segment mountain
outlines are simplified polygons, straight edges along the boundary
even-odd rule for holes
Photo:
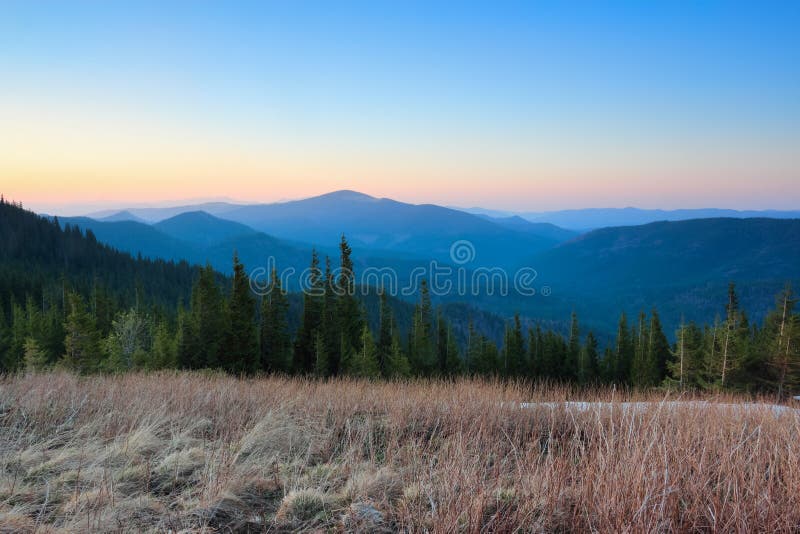
[[[240,259],[250,271],[257,267],[267,268],[269,257],[280,268],[291,268],[300,273],[307,265],[311,255],[310,248],[301,248],[234,222],[223,220],[201,212],[188,212],[152,225],[129,221],[115,222],[98,221],[87,217],[61,218],[61,222],[72,224],[85,230],[91,230],[98,240],[119,250],[149,258],[160,258],[176,261],[184,260],[190,263],[201,264],[209,263],[219,272],[229,272],[234,252],[238,253]]]
[[[196,262],[196,248],[192,244],[173,237],[148,224],[134,221],[101,221],[86,217],[61,217],[60,221],[65,224],[72,224],[84,230],[91,230],[98,240],[121,251],[150,258],[161,258],[169,260]]]
[[[127,210],[123,210],[104,217],[97,219],[106,222],[111,222],[130,221],[142,223],[146,222],[145,220],[138,217]]]
[[[174,238],[194,244],[207,245],[240,237],[244,238],[259,233],[245,225],[216,217],[203,211],[191,211],[182,213],[152,225],[155,229]]]
[[[527,220],[519,216],[497,217],[486,215],[480,215],[484,218],[494,223],[519,232],[527,233],[551,239],[560,243],[576,237],[579,233],[575,231],[565,229],[549,223],[535,223]]]
[[[185,262],[173,262],[161,260],[137,259],[98,241],[93,232],[82,232],[75,226],[39,216],[16,205],[0,201],[0,305],[7,310],[11,301],[25,302],[26,296],[33,296],[36,302],[42,302],[45,293],[58,302],[63,301],[65,288],[72,287],[88,296],[100,286],[120,304],[132,306],[142,297],[148,302],[174,309],[179,300],[187,301],[191,286],[199,270]],[[118,225],[127,223],[97,223],[103,225]]]
[[[681,318],[703,320],[723,312],[727,283],[737,283],[743,305],[759,320],[773,303],[774,295],[788,282],[800,282],[800,219],[749,219],[719,218],[654,223],[639,226],[608,228],[592,231],[553,249],[533,256],[528,263],[537,270],[539,281],[551,288],[554,299],[546,303],[538,302],[539,312],[561,316],[572,306],[584,317],[608,328],[616,319],[621,309],[633,314],[657,306],[671,328],[677,325]],[[531,315],[532,309],[523,305],[520,310]]]
[[[559,241],[549,236],[538,234],[531,229],[524,231],[513,229],[478,216],[430,204],[415,205],[384,198],[377,198],[353,191],[345,190],[297,201],[269,204],[242,206],[225,213],[224,217],[286,239],[312,243],[335,243],[344,232],[353,246],[445,261],[450,261],[450,249],[455,241],[468,240],[474,249],[476,265],[511,265],[534,253],[554,246]]]
[[[150,207],[128,208],[120,212],[119,210],[106,210],[90,213],[85,216],[99,220],[107,220],[108,217],[114,217],[121,213],[134,218],[139,222],[156,223],[183,213],[195,211],[202,211],[212,215],[220,215],[241,205],[228,202],[206,202],[202,203],[167,207]]]
[[[760,218],[791,219],[800,218],[800,210],[784,211],[772,210],[756,211],[752,210],[744,211],[725,209],[688,209],[672,210],[628,208],[598,208],[565,210],[548,212],[539,212],[519,213],[520,216],[531,222],[547,222],[561,227],[579,231],[584,231],[606,227],[641,225],[659,221],[675,221],[710,218]]]

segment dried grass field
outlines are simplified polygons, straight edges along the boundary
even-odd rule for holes
[[[280,377],[241,379],[216,374],[174,373],[79,377],[63,373],[10,376],[0,379],[0,532],[277,532],[300,531],[506,532],[565,531],[592,532],[797,532],[800,528],[800,417],[795,409],[778,411],[756,404],[742,410],[739,403],[759,399],[711,398],[707,404],[689,403],[687,397],[575,390],[558,386],[473,380],[388,383],[339,379],[324,381]],[[611,404],[584,405],[562,404],[565,400],[602,401]],[[627,410],[621,401],[649,402]]]

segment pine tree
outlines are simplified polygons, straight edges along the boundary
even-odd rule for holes
[[[223,360],[224,368],[233,373],[253,373],[259,369],[259,346],[255,318],[255,301],[250,288],[249,278],[243,265],[239,260],[238,255],[234,252],[233,265],[234,272],[233,283],[229,306],[229,327],[227,331],[227,340]]]
[[[481,350],[481,340],[479,335],[476,331],[471,317],[468,323],[467,349],[466,349],[464,366],[466,374],[471,374],[475,372],[475,366],[480,356]]]
[[[731,374],[738,370],[745,358],[745,342],[748,329],[746,318],[739,308],[737,295],[735,291],[735,285],[730,282],[728,290],[728,301],[726,305],[726,317],[721,342],[721,353],[718,360],[711,362],[716,366],[718,386],[724,389],[730,384]]]
[[[381,289],[379,295],[380,300],[379,315],[379,333],[377,347],[378,362],[383,376],[388,376],[387,361],[391,356],[393,339],[394,335],[393,330],[393,318],[390,310],[385,292]]]
[[[178,367],[177,354],[177,339],[170,330],[169,326],[166,321],[159,321],[154,328],[153,341],[150,357],[145,367],[150,370],[167,369]]]
[[[412,373],[408,358],[403,351],[401,344],[397,336],[395,336],[392,341],[391,352],[387,364],[387,376],[391,378],[405,378],[410,377]]]
[[[541,377],[543,370],[543,353],[542,355],[544,341],[541,326],[538,324],[535,330],[529,328],[528,339],[528,369],[527,374],[532,377]]]
[[[448,326],[446,335],[445,368],[443,374],[450,377],[458,375],[463,372],[463,363],[460,356],[458,345],[453,332],[452,327]]]
[[[320,332],[324,346],[324,353],[327,359],[327,371],[317,366],[317,373],[329,376],[337,372],[341,356],[339,351],[341,346],[338,315],[338,308],[336,284],[331,267],[330,258],[326,256],[323,290],[322,305],[322,314]]]
[[[567,380],[573,380],[577,379],[581,347],[580,346],[580,335],[577,314],[573,311],[571,315],[570,332],[568,343],[567,353],[562,374],[562,377]]]
[[[222,364],[222,352],[225,348],[225,340],[229,325],[228,314],[222,294],[216,282],[216,274],[210,264],[200,271],[200,275],[193,288],[189,313],[183,318],[181,326],[181,341],[179,353],[179,359],[182,367],[191,369],[210,368],[219,368]]]
[[[648,331],[647,352],[647,371],[648,375],[647,384],[653,386],[660,384],[667,375],[667,363],[670,357],[670,346],[662,327],[657,310],[653,308],[651,315]]]
[[[522,373],[526,366],[525,357],[525,349],[520,316],[517,312],[514,318],[512,328],[507,326],[506,331],[503,353],[504,361],[504,375],[508,377],[518,376]]]
[[[344,235],[342,235],[340,246],[340,271],[336,284],[339,332],[340,340],[340,359],[339,366],[344,367],[344,362],[359,350],[362,339],[364,321],[363,320],[361,306],[356,296],[356,288],[354,266],[351,256],[352,251]]]
[[[768,356],[767,362],[770,372],[768,376],[768,382],[774,389],[779,402],[784,400],[788,389],[796,385],[800,379],[800,353],[798,339],[800,332],[800,321],[793,311],[797,301],[793,295],[791,287],[787,286],[777,297],[776,309],[767,318],[765,322],[765,347],[764,351]]]
[[[633,332],[633,348],[630,375],[630,383],[636,386],[645,387],[649,385],[649,381],[652,373],[649,367],[647,348],[647,343],[649,336],[646,325],[646,316],[643,310],[641,311],[638,318],[638,323]]]
[[[409,350],[410,354],[409,359],[413,368],[416,372],[425,376],[431,376],[438,369],[436,352],[432,332],[432,306],[427,281],[422,279],[420,289],[420,300],[415,309],[410,336]]]
[[[288,329],[288,313],[289,305],[287,297],[282,287],[276,268],[272,268],[270,284],[268,294],[263,297],[262,302],[260,336],[260,368],[268,372],[285,372],[288,368],[290,358],[291,346],[290,337]],[[318,347],[315,347],[315,360],[319,360]],[[320,362],[316,361],[317,368]]]
[[[705,386],[703,378],[704,357],[703,350],[703,332],[693,323],[681,325],[676,333],[675,349],[671,353],[671,359],[667,365],[669,377],[664,383],[677,387],[681,390]]]
[[[365,324],[362,329],[361,344],[358,350],[353,353],[351,358],[348,359],[348,364],[346,368],[346,373],[351,376],[355,376],[369,378],[376,378],[380,376],[380,370],[378,364],[376,347],[371,333]]]
[[[74,292],[69,294],[69,311],[65,323],[65,353],[62,361],[66,367],[80,373],[86,373],[97,369],[101,360],[100,339],[93,319],[88,310],[84,301],[80,295]]]
[[[303,310],[301,322],[297,335],[295,346],[293,367],[295,372],[302,374],[306,374],[314,371],[315,367],[316,344],[317,334],[321,326],[324,294],[324,281],[319,265],[319,260],[316,250],[312,250],[312,257],[309,269],[309,286],[303,290]]]
[[[46,369],[49,363],[46,353],[41,349],[36,339],[30,337],[25,341],[24,348],[24,364],[26,370],[35,372]]]
[[[598,342],[591,331],[587,335],[585,345],[581,348],[579,362],[577,378],[578,382],[583,385],[598,381],[599,377],[598,346]]]
[[[326,343],[322,333],[318,331],[315,342],[315,375],[322,378],[329,376],[330,370],[330,362]]]
[[[633,357],[633,346],[630,338],[631,334],[628,328],[626,316],[622,313],[619,322],[613,360],[614,366],[612,370],[612,381],[619,384],[626,383],[630,375],[631,362]]]

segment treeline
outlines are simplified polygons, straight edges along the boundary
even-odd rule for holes
[[[149,286],[147,278],[128,277],[124,290],[110,291],[95,277],[78,277],[79,283],[69,284],[67,276],[36,291],[37,276],[11,268],[18,259],[5,254],[2,272],[14,273],[14,277],[4,277],[0,302],[0,371],[11,372],[60,366],[80,372],[121,372],[134,369],[219,369],[238,374],[275,373],[327,376],[345,375],[368,377],[445,377],[475,375],[552,380],[582,384],[604,383],[646,387],[774,392],[781,397],[797,391],[800,380],[799,319],[790,287],[783,291],[762,326],[751,324],[738,302],[735,287],[731,284],[725,309],[712,325],[682,324],[670,345],[655,309],[630,321],[624,314],[620,318],[615,341],[601,351],[592,332],[584,333],[574,312],[567,333],[527,326],[518,315],[508,323],[500,345],[469,323],[466,339],[458,339],[439,307],[433,306],[427,285],[423,280],[409,329],[401,333],[386,294],[380,293],[377,327],[371,330],[363,301],[357,298],[351,249],[343,236],[335,272],[328,257],[322,263],[315,252],[311,258],[309,287],[296,314],[290,309],[290,299],[273,270],[264,297],[254,295],[244,265],[234,256],[232,277],[226,279],[209,266],[182,274],[195,278],[185,304],[180,289],[185,279],[177,275],[172,306],[147,296],[163,284],[163,276]],[[60,232],[79,251],[83,245],[90,254],[101,246],[77,231],[37,217],[39,226],[26,222],[34,236]],[[125,273],[142,273],[144,268],[185,269],[189,267],[149,262],[149,267],[131,267],[128,262],[142,262],[121,254],[117,260]],[[15,247],[39,247],[39,256],[52,257],[40,244],[25,245],[24,234],[7,232],[2,224],[4,245],[13,237]],[[19,207],[0,202],[0,209],[23,211]],[[49,248],[65,250],[55,238]],[[20,287],[12,287],[15,280],[24,280]]]

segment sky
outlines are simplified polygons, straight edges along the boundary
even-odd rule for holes
[[[198,199],[233,199],[250,203],[302,198],[344,188],[405,201],[526,211],[590,207],[800,209],[800,2],[608,1],[494,2],[258,2],[190,0],[5,1],[0,4],[0,193],[37,210],[53,212]]]

